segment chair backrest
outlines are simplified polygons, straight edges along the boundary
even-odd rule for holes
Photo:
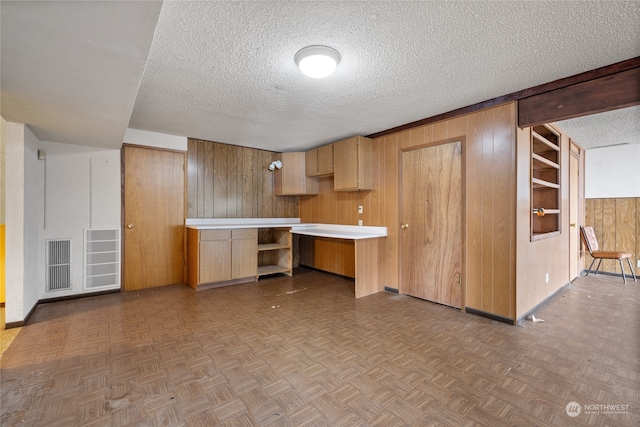
[[[594,231],[592,226],[580,226],[584,243],[591,254],[596,251],[599,251],[599,247],[597,239]]]

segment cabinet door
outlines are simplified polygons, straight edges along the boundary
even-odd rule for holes
[[[354,189],[358,189],[358,139],[354,137],[334,144],[334,152],[335,156],[334,169],[334,191]]]
[[[334,191],[346,191],[369,190],[373,189],[373,149],[372,140],[361,136],[357,136],[335,143],[333,148],[334,152]]]
[[[317,194],[318,190],[317,181],[305,176],[305,164],[306,154],[303,152],[280,153],[282,161],[282,168],[274,170],[274,195],[298,195]]]
[[[318,175],[318,149],[313,149],[305,152],[305,174],[307,177],[314,176]]]
[[[219,240],[201,240],[200,243],[199,259],[200,263],[199,274],[199,283],[207,283],[227,280],[231,279],[231,239]]]
[[[317,175],[326,175],[334,173],[333,144],[329,144],[318,148],[317,151]]]
[[[257,269],[258,261],[257,257],[258,247],[258,237],[257,229],[237,229],[232,231],[232,273],[233,279],[257,276]]]

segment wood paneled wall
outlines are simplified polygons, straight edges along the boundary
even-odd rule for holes
[[[399,257],[400,221],[399,201],[400,185],[400,155],[402,150],[452,138],[462,138],[465,159],[465,216],[465,262],[463,283],[467,285],[465,306],[511,319],[515,319],[515,253],[516,147],[516,107],[515,102],[424,126],[391,134],[374,139],[374,166],[375,183],[374,190],[350,193],[334,192],[331,177],[320,181],[318,196],[300,198],[300,217],[303,222],[321,222],[357,225],[359,218],[366,225],[389,227],[384,246],[383,284],[398,289],[400,261]],[[360,204],[364,210],[363,214],[357,214]]]
[[[277,158],[277,153],[273,152],[195,139],[188,139],[188,218],[293,218],[298,217],[298,198],[291,196],[274,196],[273,191],[273,172],[268,170],[268,165]]]
[[[273,172],[268,170],[268,165],[278,158],[278,153],[196,139],[188,139],[188,218],[297,218],[299,214],[299,198],[294,196],[275,196],[273,188]],[[274,264],[276,254],[269,251],[259,253],[258,265]],[[274,237],[270,229],[259,230],[258,239],[260,243],[272,242]],[[294,236],[294,247],[297,247],[298,237]],[[297,255],[294,259],[294,266],[297,266]]]
[[[517,129],[517,204],[516,209],[517,225],[516,304],[516,318],[520,317],[526,313],[570,281],[569,258],[569,174],[570,138],[565,134],[561,134],[560,142],[561,194],[560,234],[539,240],[531,241],[531,180],[531,128]]]
[[[625,251],[634,254],[632,265],[638,275],[640,271],[637,266],[637,261],[640,256],[640,198],[608,198],[604,199],[586,199],[586,220],[585,225],[593,226],[601,250],[616,251]],[[620,274],[620,267],[617,260],[603,260],[600,270]],[[588,268],[592,260],[585,248],[586,254],[586,261],[585,268]],[[625,274],[628,274],[628,265],[625,265]],[[597,268],[595,263],[593,269]]]

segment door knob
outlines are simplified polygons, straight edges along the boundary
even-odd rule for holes
[[[127,228],[130,229],[134,228],[134,225],[131,223],[127,225]]]
[[[402,224],[401,227],[402,229],[406,229],[409,228],[409,224]]]

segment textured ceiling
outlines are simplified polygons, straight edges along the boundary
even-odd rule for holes
[[[17,2],[1,1],[0,6],[0,47],[1,115],[5,120],[26,123],[39,139],[60,142],[103,147],[120,147],[138,90],[162,4],[158,2],[33,2],[27,1]]]
[[[585,149],[604,146],[621,145],[625,144],[640,143],[640,106],[636,106],[593,115],[556,122],[556,124],[568,134]]]
[[[39,138],[75,143],[91,129],[118,148],[127,127],[278,151],[302,150],[358,134],[366,135],[640,55],[640,1],[550,1],[352,2],[214,1],[206,2],[166,1],[158,16],[159,4],[148,2],[17,2],[5,13],[7,2],[2,2],[2,116],[29,124]],[[343,58],[334,75],[318,81],[300,74],[293,60],[296,51],[310,44],[325,44],[338,49]],[[70,112],[80,112],[75,122],[55,123],[57,115],[73,102],[64,96],[68,90],[84,95]],[[15,43],[24,56],[38,57],[49,51],[50,62],[35,61],[5,66],[19,56]],[[98,45],[94,53],[84,45],[104,27],[106,44]],[[62,68],[52,79],[50,69]],[[77,49],[79,54],[59,55]],[[590,144],[576,137],[585,148]],[[144,67],[142,78],[134,79]],[[26,21],[32,28],[23,28]]]

